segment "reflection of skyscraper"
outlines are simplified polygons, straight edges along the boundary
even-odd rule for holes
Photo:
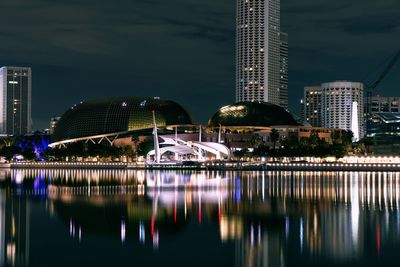
[[[253,1],[237,0],[236,39],[236,101],[262,101],[280,105],[280,4],[280,0],[267,0]]]
[[[0,192],[0,247],[0,266],[12,265],[15,266],[28,266],[29,256],[29,251],[30,211],[27,199],[20,196],[7,196],[5,189]]]
[[[23,135],[31,131],[31,69],[23,67],[2,67],[0,70],[0,133],[14,135]]]
[[[283,232],[278,229],[271,229],[268,226],[259,224],[251,224],[243,233],[242,237],[236,239],[236,266],[249,267],[274,266],[284,266],[285,259],[284,250],[285,240]]]

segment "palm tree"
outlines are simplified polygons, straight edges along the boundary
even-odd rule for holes
[[[278,130],[277,131],[274,127],[271,131],[270,135],[270,139],[272,143],[273,141],[273,150],[275,150],[277,140],[278,141],[279,141],[279,137],[280,137]]]

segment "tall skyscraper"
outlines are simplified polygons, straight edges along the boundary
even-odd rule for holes
[[[288,34],[283,32],[281,32],[280,37],[280,87],[279,91],[280,95],[280,103],[279,105],[287,109],[288,107],[288,74],[289,68],[288,70],[289,58],[289,57]]]
[[[31,69],[26,67],[2,67],[0,70],[0,134],[21,135],[31,132],[31,76]]]
[[[315,127],[336,128],[347,130],[351,130],[355,136],[355,140],[358,140],[364,137],[365,133],[365,129],[363,115],[364,101],[363,103],[364,93],[363,84],[356,82],[340,81],[334,81],[336,82],[324,83],[319,86],[304,87],[304,97],[302,100],[304,120]]]
[[[237,0],[236,39],[236,101],[261,101],[268,102],[279,105],[281,104],[280,89],[280,0]]]

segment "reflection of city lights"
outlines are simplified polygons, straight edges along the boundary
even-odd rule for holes
[[[303,237],[304,239],[303,234],[303,218],[301,218],[300,221],[300,227],[299,231],[300,239],[300,248],[301,252],[303,252],[303,248],[304,242]]]
[[[352,234],[353,242],[354,246],[357,246],[358,240],[359,215],[360,211],[359,210],[359,204],[360,206],[359,198],[358,181],[357,177],[353,176],[351,187],[351,216],[352,230]]]
[[[71,236],[73,235],[73,226],[72,219],[70,219],[69,227],[69,231]]]
[[[138,185],[137,190],[138,196],[144,196],[145,194],[145,186],[143,185]]]
[[[15,263],[16,257],[16,246],[14,242],[10,243],[8,243],[6,248],[7,262],[12,265],[16,264]]]
[[[123,219],[121,222],[121,230],[120,228],[121,236],[121,242],[124,243],[126,235],[126,227],[125,222]]]
[[[152,237],[154,235],[155,227],[155,219],[154,214],[152,214],[151,219],[151,224],[150,231]]]
[[[285,236],[287,241],[289,238],[289,229],[290,231],[289,224],[289,218],[287,215],[285,218]]]
[[[243,234],[243,227],[242,218],[237,216],[231,216],[223,215],[221,216],[220,229],[220,237],[223,242],[229,240],[227,239],[237,240],[242,238]]]
[[[254,244],[254,228],[253,224],[251,224],[250,229],[250,243],[252,247]]]
[[[145,242],[145,226],[143,222],[140,222],[139,227],[139,239],[140,243],[144,244]]]
[[[153,248],[158,248],[159,246],[159,233],[157,229],[154,233],[153,238]]]
[[[83,199],[97,208],[109,209],[110,204],[127,205],[128,213],[121,211],[121,215],[111,218],[113,225],[120,225],[120,233],[112,231],[114,239],[127,243],[127,230],[138,226],[132,222],[139,222],[139,241],[145,243],[146,229],[148,246],[151,242],[154,249],[159,247],[159,239],[169,225],[179,217],[182,222],[173,226],[181,235],[188,224],[193,230],[198,228],[192,221],[203,221],[219,229],[220,238],[222,242],[235,240],[244,249],[243,256],[262,261],[266,259],[277,258],[281,263],[287,260],[287,248],[301,249],[301,254],[313,257],[325,256],[334,259],[357,259],[365,255],[366,249],[373,248],[379,256],[392,239],[397,239],[400,228],[400,215],[397,211],[400,203],[400,173],[357,172],[252,172],[242,171],[239,178],[235,172],[218,173],[202,172],[202,175],[186,172],[176,175],[175,171],[166,172],[164,181],[169,181],[175,186],[165,189],[146,190],[146,196],[138,189],[146,186],[136,186],[134,172],[118,171],[97,171],[101,184],[93,180],[90,186],[92,197],[86,197],[87,183],[79,183],[89,178],[94,171],[81,171],[45,170],[46,183],[49,177],[68,177],[68,185],[56,183],[48,187],[48,211],[58,215],[60,202],[66,205],[79,205]],[[85,231],[90,233],[92,225],[81,219],[81,212],[72,211],[72,215],[64,216],[63,219],[73,217],[69,220],[63,221],[72,236],[81,239],[82,233],[80,222],[84,222]],[[208,185],[201,179],[205,174],[214,179],[227,179],[221,173],[228,177],[227,187]],[[36,170],[22,171],[22,176],[26,178],[35,177]],[[269,218],[280,220],[273,227],[269,226]],[[183,224],[183,210],[188,216],[190,222]],[[15,225],[14,234],[19,237],[17,216]],[[171,242],[169,234],[164,237],[166,244]],[[175,188],[177,180],[184,183]],[[127,186],[128,180],[132,180],[131,187]],[[13,169],[14,179],[17,172]],[[257,266],[252,263],[246,266]],[[377,205],[372,204],[376,199]],[[168,177],[175,177],[171,181]],[[82,205],[85,209],[89,205]]]
[[[18,170],[15,175],[15,180],[16,184],[21,184],[23,181],[23,174],[21,170]]]
[[[222,241],[226,241],[228,239],[229,231],[228,219],[224,216],[221,218],[220,227],[220,236]]]

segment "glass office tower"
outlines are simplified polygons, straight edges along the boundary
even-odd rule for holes
[[[0,134],[17,135],[23,135],[31,132],[32,123],[31,116],[31,107],[32,97],[31,98],[32,83],[31,85],[32,77],[31,69],[26,67],[2,67],[0,70]]]

